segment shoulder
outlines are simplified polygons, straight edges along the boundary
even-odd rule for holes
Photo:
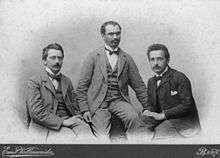
[[[71,84],[72,86],[72,82],[71,79],[62,73],[62,76],[63,78],[67,84]]]
[[[104,48],[105,47],[100,47],[88,53],[88,56],[91,57],[96,57],[96,56],[101,54],[102,52],[103,54]]]
[[[173,78],[175,81],[184,82],[190,82],[189,78],[182,72],[179,71],[171,68],[170,72],[171,70],[173,77]]]
[[[90,52],[86,55],[85,61],[86,63],[89,62],[89,63],[92,62],[96,62],[96,60],[99,56],[102,52],[103,54],[104,48],[100,47]]]
[[[148,85],[152,85],[150,84],[154,81],[154,77],[150,77],[148,80]]]
[[[29,78],[27,81],[27,84],[28,86],[39,85],[42,83],[42,75],[43,77],[42,73],[38,73],[40,72],[37,73]]]
[[[67,76],[62,73],[63,78],[67,81],[70,82],[71,82],[71,79]]]
[[[40,82],[44,79],[42,78],[45,78],[46,74],[46,72],[43,68],[39,70],[34,73],[34,75],[33,75],[28,79],[32,81],[36,81]]]
[[[122,49],[120,47],[120,52],[122,55],[123,56],[129,59],[133,59],[131,55]]]
[[[120,48],[120,52],[123,57],[130,63],[128,64],[135,64],[133,57],[128,53],[121,49]]]

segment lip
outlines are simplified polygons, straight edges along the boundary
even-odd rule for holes
[[[59,67],[61,66],[55,66],[52,68],[57,69],[61,68]]]
[[[154,69],[162,69],[159,67],[154,67]]]
[[[114,41],[111,42],[113,43],[119,43],[119,41],[118,40],[114,40]]]

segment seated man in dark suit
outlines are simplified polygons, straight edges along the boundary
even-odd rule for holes
[[[79,110],[71,80],[60,72],[62,65],[64,56],[64,52],[61,46],[55,43],[49,45],[43,49],[42,59],[44,66],[41,72],[32,77],[28,82],[27,87],[27,100],[26,100],[29,118],[30,118],[29,131],[32,137],[33,142],[44,143],[76,143],[76,135],[78,139],[80,134],[82,139],[85,135],[91,138],[92,134],[90,129],[88,125],[84,122]]]
[[[152,69],[155,73],[155,76],[149,79],[148,84],[148,93],[149,101],[148,106],[144,107],[143,114],[143,121],[149,125],[154,132],[154,138],[164,138],[178,136],[192,136],[200,130],[200,126],[197,109],[195,103],[192,93],[190,81],[184,74],[180,72],[169,67],[168,62],[169,64],[170,56],[168,50],[165,45],[159,44],[154,44],[149,47],[147,53],[148,59]]]

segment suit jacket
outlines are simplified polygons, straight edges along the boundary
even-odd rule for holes
[[[106,54],[105,49],[106,48],[102,47],[89,54],[83,65],[77,89],[77,97],[79,105],[81,112],[90,111],[92,115],[98,108],[105,98],[108,87],[107,77],[106,62]],[[138,69],[131,56],[122,50],[120,49],[118,57],[118,75],[117,75],[119,87],[122,97],[128,102],[130,102],[128,91],[128,85],[130,85],[135,92],[138,99],[142,104],[142,105],[147,104],[147,91],[146,86],[143,81],[139,73]]]
[[[194,99],[192,95],[191,84],[189,79],[182,73],[176,70],[169,68],[168,69],[168,70],[163,76],[158,88],[157,89],[157,84],[155,78],[155,77],[150,78],[148,82],[148,91],[149,101],[148,105],[143,108],[151,111],[156,112],[159,110],[156,104],[156,89],[158,93],[158,99],[160,100],[161,106],[161,110],[165,113],[166,119],[170,120],[171,123],[175,126],[178,131],[185,130],[192,128],[200,128],[199,119],[197,110]]]
[[[64,119],[57,116],[56,114],[58,103],[58,101],[55,94],[56,94],[55,89],[45,70],[41,70],[43,71],[39,74],[33,77],[28,81],[27,86],[27,96],[26,103],[29,119],[30,117],[29,130],[29,131],[38,132],[39,136],[46,137],[50,129],[53,130],[59,130],[61,126]],[[61,81],[62,91],[64,98],[65,103],[68,111],[71,115],[75,115],[79,113],[79,110],[71,80],[67,77],[62,74],[61,75]]]

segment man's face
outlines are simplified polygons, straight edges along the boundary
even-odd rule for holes
[[[159,75],[164,71],[169,62],[170,61],[165,58],[165,52],[164,54],[163,50],[154,50],[150,52],[149,56],[149,60],[152,70]]]
[[[102,36],[104,40],[107,45],[114,49],[119,46],[121,35],[121,31],[118,25],[107,25],[105,28],[105,34],[102,35]]]
[[[62,53],[60,50],[53,49],[49,49],[51,50],[48,50],[48,55],[45,61],[44,60],[44,65],[48,67],[54,74],[57,74],[60,70],[62,66],[63,62],[63,58]]]

